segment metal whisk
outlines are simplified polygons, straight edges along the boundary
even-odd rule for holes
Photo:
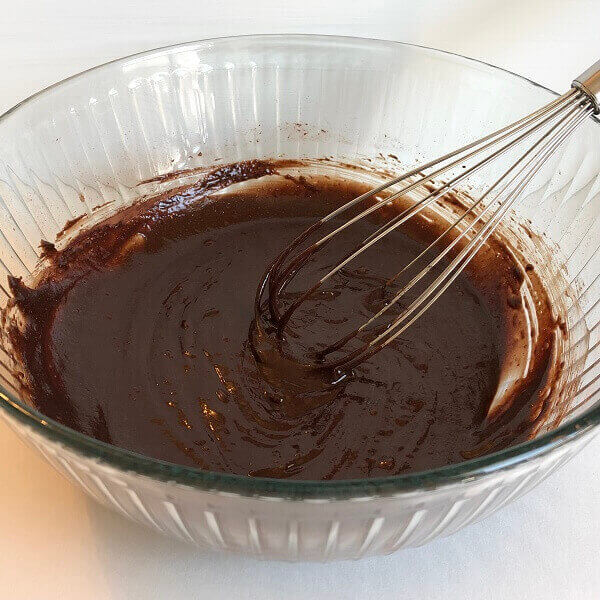
[[[415,322],[439,297],[459,275],[497,227],[504,216],[520,197],[523,191],[542,165],[589,115],[600,112],[600,60],[573,81],[571,89],[545,106],[509,125],[478,140],[400,175],[355,198],[313,224],[280,253],[267,270],[257,290],[255,309],[257,322],[266,311],[280,337],[296,310],[328,280],[362,253],[410,219],[453,190],[464,180],[537,132],[537,139],[453,222],[424,250],[386,282],[389,287],[402,275],[422,262],[424,266],[377,312],[360,326],[316,354],[317,362],[324,367],[346,369],[356,366],[389,344]],[[429,185],[427,195],[392,217],[382,226],[366,237],[315,283],[299,295],[287,306],[283,306],[281,299],[283,293],[302,267],[335,237],[353,225],[425,184]],[[384,321],[383,317],[394,306],[445,258],[464,239],[463,246],[437,268],[442,270],[425,289],[396,315]],[[382,201],[372,203],[311,244],[310,240],[326,224],[398,183],[403,186]],[[326,360],[330,354],[344,351],[348,342],[360,335],[360,348],[346,351],[341,358]],[[448,242],[433,259],[425,263],[424,258],[432,248],[442,240]],[[463,169],[443,184],[435,184],[436,179],[455,168]],[[370,339],[362,340],[370,332]]]

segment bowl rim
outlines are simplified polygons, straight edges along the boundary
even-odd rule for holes
[[[355,499],[383,495],[399,495],[422,490],[430,490],[477,479],[515,466],[547,454],[590,432],[600,424],[600,404],[589,408],[576,418],[536,438],[481,457],[424,471],[370,479],[354,479],[327,481],[285,480],[214,472],[163,461],[105,443],[58,423],[17,399],[0,381],[0,408],[16,420],[39,434],[80,453],[89,459],[106,463],[112,467],[167,482],[171,482],[205,490],[233,493],[244,496],[259,496],[276,499],[285,498],[296,500],[311,499]],[[65,78],[29,96],[0,115],[0,124],[15,112],[69,81],[82,78],[89,73],[114,64],[141,58],[166,51],[181,51],[254,40],[267,43],[311,40],[325,44],[352,43],[369,47],[375,45],[412,47],[438,55],[450,57],[458,63],[481,65],[491,72],[505,73],[556,96],[554,91],[527,78],[500,67],[455,53],[403,42],[350,36],[311,34],[284,34],[258,34],[210,38],[159,47],[112,60]]]

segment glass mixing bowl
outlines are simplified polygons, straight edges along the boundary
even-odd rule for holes
[[[511,73],[462,57],[425,48],[383,41],[321,36],[276,35],[209,40],[151,51],[106,64],[61,82],[25,100],[0,118],[0,295],[6,304],[6,274],[28,277],[37,265],[40,239],[52,240],[68,221],[87,214],[72,230],[161,187],[159,182],[139,183],[175,170],[258,157],[331,157],[342,162],[392,154],[406,164],[442,154],[517,118],[550,100],[554,93]],[[563,464],[590,440],[600,420],[599,330],[600,126],[590,118],[562,151],[545,166],[518,207],[520,218],[530,219],[532,230],[545,232],[563,272],[577,291],[578,321],[571,326],[570,349],[581,367],[573,378],[570,415],[557,427],[527,442],[490,455],[433,470],[379,479],[325,482],[287,481],[212,473],[162,462],[105,444],[55,423],[20,400],[6,351],[2,350],[0,412],[7,423],[62,473],[96,499],[138,522],[201,546],[287,560],[328,560],[388,553],[407,546],[420,545],[483,518],[529,490]]]

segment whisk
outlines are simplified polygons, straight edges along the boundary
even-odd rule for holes
[[[540,109],[478,140],[419,166],[372,189],[348,202],[311,225],[277,256],[266,272],[257,290],[255,305],[256,321],[266,312],[280,338],[297,309],[327,281],[368,249],[432,204],[440,200],[475,172],[479,171],[528,138],[537,137],[487,189],[428,246],[385,283],[390,286],[411,269],[422,267],[406,284],[401,286],[384,306],[357,328],[315,354],[316,362],[324,367],[345,370],[358,365],[388,345],[423,315],[460,274],[497,227],[543,164],[589,115],[600,112],[600,60],[573,81],[571,89]],[[281,296],[304,265],[334,238],[358,222],[425,184],[429,186],[425,196],[393,216],[383,225],[362,240],[333,267],[286,306],[282,303]],[[399,185],[399,189],[381,201],[373,202],[312,243],[325,224],[334,220],[392,187]],[[426,288],[392,317],[388,312],[392,306],[398,307],[401,300],[434,269],[442,270]],[[425,258],[440,241],[446,243],[434,258],[425,263]],[[458,168],[459,172],[444,183],[436,183],[439,177]],[[346,351],[348,343],[355,338],[359,339],[360,347]],[[329,355],[342,353],[341,357],[327,359]]]

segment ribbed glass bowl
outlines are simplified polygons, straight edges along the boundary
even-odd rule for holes
[[[175,170],[254,158],[310,158],[327,156],[343,162],[393,154],[406,164],[447,151],[511,121],[550,100],[552,92],[505,71],[463,57],[399,43],[338,37],[285,35],[243,37],[203,41],[156,50],[115,61],[70,78],[24,101],[0,118],[0,296],[7,303],[6,275],[29,276],[38,263],[40,239],[53,240],[66,222],[81,215],[101,215],[93,209],[111,200],[111,209],[127,205],[160,185],[138,183]],[[600,127],[591,118],[541,172],[519,205],[520,215],[555,243],[555,260],[576,289],[583,316],[570,337],[582,374],[571,397],[572,413],[558,428],[504,451],[435,470],[380,479],[327,482],[284,481],[217,474],[161,462],[101,443],[49,420],[20,401],[7,353],[0,352],[1,413],[6,422],[62,473],[96,499],[140,523],[201,546],[287,560],[329,560],[387,553],[421,544],[483,518],[529,490],[576,453],[591,438],[599,423],[599,333]]]

